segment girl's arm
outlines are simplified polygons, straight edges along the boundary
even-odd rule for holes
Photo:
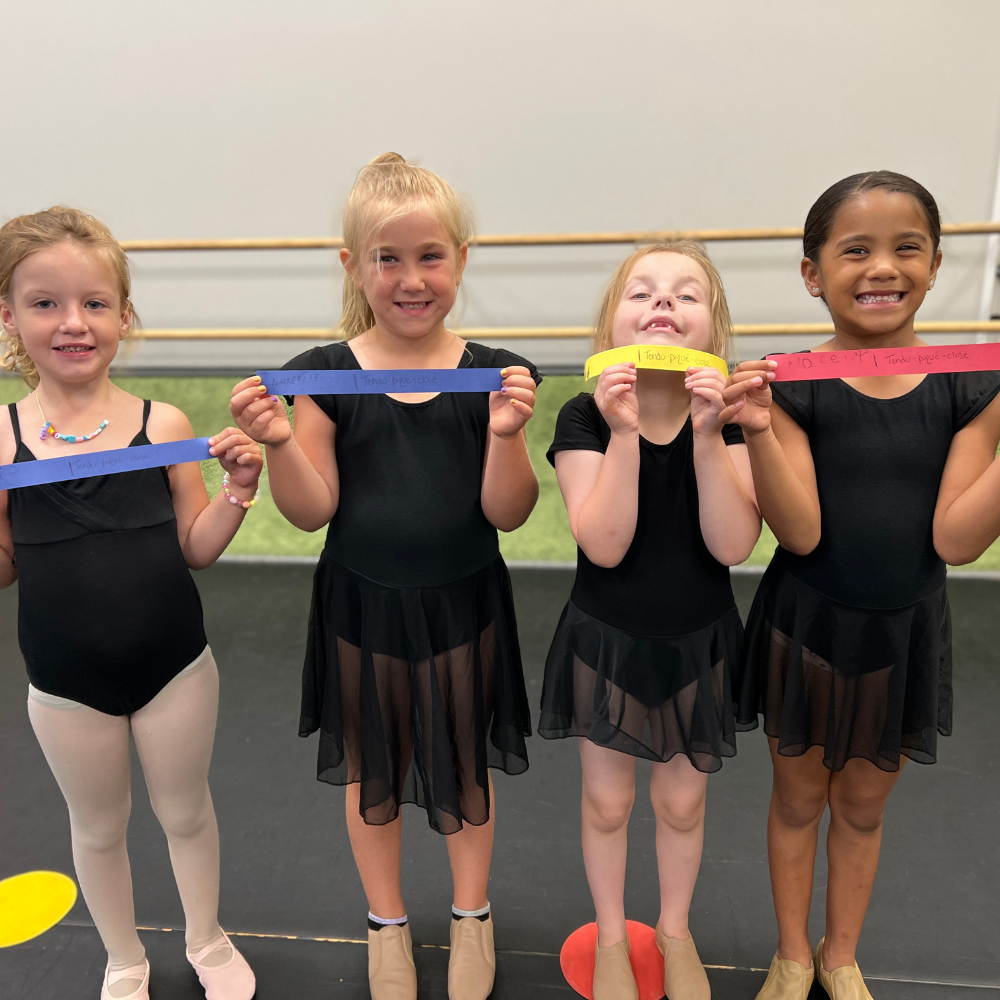
[[[254,376],[234,386],[230,407],[231,412],[239,427],[254,440],[264,444],[268,465],[271,496],[279,510],[288,521],[303,531],[317,531],[333,518],[339,504],[339,477],[335,453],[336,426],[309,396],[296,396],[294,400],[295,430],[293,434],[284,406],[277,396],[268,396],[258,377]]]
[[[481,502],[484,514],[492,525],[501,531],[512,531],[526,521],[537,500],[538,485],[528,454],[524,426],[532,414],[535,398],[535,383],[526,367],[511,366],[503,370],[503,390],[490,394],[490,424],[486,447],[481,493]]]
[[[722,424],[717,417],[726,406],[722,394],[727,380],[714,368],[688,369],[685,386],[692,394],[691,408],[694,437],[694,463],[699,499],[699,518],[702,535],[711,554],[723,565],[732,566],[743,562],[750,554],[760,534],[761,517],[756,505],[748,450],[745,445],[727,446],[722,436]]]
[[[203,569],[215,562],[235,535],[247,510],[230,502],[221,491],[210,503],[198,463],[185,463],[168,467],[168,473],[180,544],[187,565],[193,569]],[[238,499],[246,502],[254,498],[263,463],[258,446],[235,428],[227,428],[210,440],[210,452],[230,475],[230,493]],[[189,421],[179,409],[162,403],[155,403],[147,427],[149,438],[153,443],[192,438],[193,434]]]
[[[610,569],[619,564],[631,545],[637,524],[639,467],[640,463],[638,420],[638,403],[635,391],[636,375],[633,365],[612,365],[601,373],[595,391],[595,400],[611,431],[611,437],[606,451],[570,450],[558,452],[555,457],[556,474],[566,507],[571,530],[578,545],[595,565]]]
[[[955,566],[976,560],[1000,534],[1000,458],[995,457],[1000,439],[1000,397],[996,397],[987,408],[954,436],[942,477],[933,524],[933,538],[936,551],[945,562]]]
[[[8,510],[8,491],[0,491],[0,589],[8,587],[16,581],[18,575],[15,561],[11,527]]]
[[[740,364],[730,377],[723,392],[726,408],[719,415],[720,421],[740,424],[743,428],[749,455],[757,506],[783,548],[798,555],[807,555],[819,543],[821,528],[820,508],[813,460],[807,434],[779,407],[772,407],[769,384],[773,379],[774,362],[751,361]]]

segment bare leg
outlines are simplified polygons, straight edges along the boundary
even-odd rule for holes
[[[69,809],[75,867],[83,895],[108,954],[109,964],[114,972],[142,963],[145,952],[136,932],[131,877],[125,839],[131,807],[129,718],[108,715],[84,706],[57,709],[28,698],[29,717],[44,754],[66,800]],[[125,996],[140,986],[138,981],[130,979],[116,983],[111,992]]]
[[[677,754],[667,763],[653,763],[650,793],[656,820],[656,842],[661,902],[659,925],[661,932],[671,938],[683,940],[689,937],[688,914],[700,866],[703,846],[707,775],[697,770],[683,754]]]
[[[828,971],[855,963],[855,953],[873,886],[879,859],[884,809],[888,797],[902,770],[903,757],[899,772],[885,772],[865,759],[851,759],[841,772],[834,773],[830,783],[829,799],[831,819],[827,843],[829,866],[829,881],[827,901],[827,925],[823,964]]]
[[[773,783],[768,822],[768,853],[773,897],[779,932],[778,957],[794,961],[808,968],[812,963],[812,951],[809,938],[808,921],[811,902],[819,823],[828,802],[831,773],[823,763],[823,747],[813,747],[800,757],[785,757],[777,752],[777,739],[769,738],[773,767]]]
[[[488,778],[491,808],[488,822],[477,827],[466,823],[460,831],[446,837],[453,880],[454,906],[460,910],[473,911],[484,908],[487,904],[487,894],[493,845],[496,803],[491,774]]]
[[[355,782],[346,787],[346,814],[348,830],[354,856],[367,898],[370,911],[377,916],[387,919],[401,918],[406,915],[401,892],[401,857],[402,823],[401,815],[391,822],[382,826],[366,824],[360,814],[360,784]]]
[[[635,757],[599,746],[582,737],[579,741],[583,776],[582,809],[582,842],[585,867],[595,907],[598,930],[598,942],[601,947],[609,947],[624,940],[627,935],[624,906],[624,890],[627,855],[627,828],[635,797]]]
[[[218,672],[213,658],[188,673],[175,678],[149,704],[131,716],[131,727],[154,811],[166,835],[173,869],[186,919],[186,942],[189,952],[197,951],[222,935],[218,920],[219,874],[219,834],[208,782],[218,707]],[[223,963],[232,952],[224,946],[202,961],[209,966]]]

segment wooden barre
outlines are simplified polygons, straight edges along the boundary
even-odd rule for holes
[[[209,328],[143,329],[138,332],[138,339],[159,340],[339,340],[343,338],[340,328]],[[455,332],[467,340],[524,339],[584,339],[594,335],[591,327],[512,327],[456,328]],[[735,324],[732,332],[738,336],[813,335],[830,335],[834,330],[832,323],[788,323],[784,324]],[[915,323],[916,333],[962,333],[985,332],[1000,333],[1000,320],[973,321],[928,321]]]
[[[624,244],[644,244],[682,240],[705,242],[802,239],[802,228],[788,227],[782,228],[680,230],[666,231],[634,231],[597,233],[480,235],[469,241],[477,246],[546,246]],[[120,241],[126,251],[272,250],[297,249],[337,249],[343,246],[343,239],[330,237],[306,238],[143,240]],[[942,235],[980,235],[1000,232],[1000,221],[942,224]]]

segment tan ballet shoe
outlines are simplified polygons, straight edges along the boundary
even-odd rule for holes
[[[830,971],[825,970],[822,959],[825,936],[817,946],[814,956],[814,964],[819,982],[831,1000],[874,1000],[867,988],[857,963],[852,966],[842,966]]]
[[[669,937],[656,927],[656,944],[664,959],[664,991],[669,1000],[711,1000],[711,990],[707,975],[698,955],[695,944],[691,936],[683,940]]]
[[[787,959],[780,959],[775,955],[771,963],[766,979],[755,1000],[807,1000],[811,988],[815,978],[814,967],[805,967],[795,961]]]
[[[627,935],[624,940],[608,947],[596,946],[593,991],[594,1000],[638,1000],[639,996],[636,982],[629,962],[630,944]]]
[[[150,974],[149,961],[145,958],[141,964],[113,972],[106,969],[101,996],[102,1000],[150,1000],[148,991]],[[128,980],[134,980],[139,982],[139,987],[131,992],[127,993],[110,992],[110,987]]]
[[[368,936],[369,980],[372,1000],[417,1000],[417,979],[413,956],[411,935],[408,924],[398,925],[387,925],[376,931],[369,929]]]
[[[450,933],[450,952],[448,974],[448,1000],[486,1000],[493,988],[496,965],[492,917],[488,916],[484,921],[476,917],[452,918]]]

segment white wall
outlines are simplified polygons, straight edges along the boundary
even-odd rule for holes
[[[481,0],[242,0],[238,2],[12,1],[5,4],[0,80],[4,147],[0,167],[0,218],[62,202],[82,206],[104,219],[119,238],[325,235],[340,232],[336,216],[359,166],[378,153],[394,149],[441,173],[471,199],[481,232],[547,231],[800,225],[810,204],[826,186],[849,172],[886,167],[914,175],[937,196],[946,222],[988,217],[1000,138],[999,5],[993,0],[868,0],[863,5],[804,0],[741,2]],[[339,267],[331,252],[133,255],[137,303],[146,326],[326,326],[339,318]],[[627,248],[476,249],[468,275],[464,325],[576,325],[590,322],[603,283]],[[819,320],[824,313],[800,286],[796,244],[714,244],[736,322]],[[947,240],[945,269],[923,312],[926,318],[974,318],[977,309],[985,240],[967,237]]]

